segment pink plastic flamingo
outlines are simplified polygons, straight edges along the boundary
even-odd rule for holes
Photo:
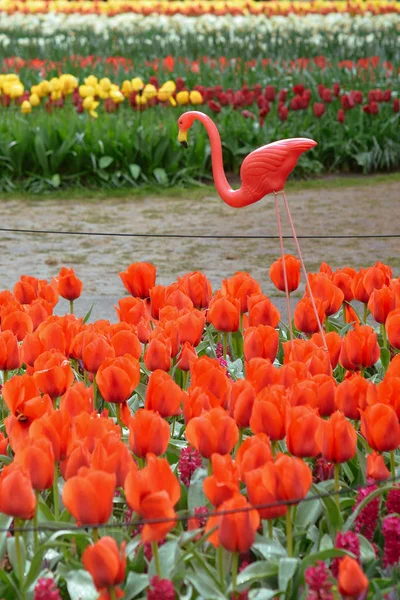
[[[277,193],[282,192],[284,203],[309,293],[325,348],[327,348],[324,334],[308,279],[307,273],[284,189],[287,178],[296,165],[299,157],[302,153],[316,146],[317,142],[306,138],[296,138],[277,141],[259,148],[248,155],[244,160],[240,168],[241,186],[238,190],[233,190],[227,180],[224,172],[221,139],[216,125],[206,114],[196,111],[190,111],[183,114],[178,121],[179,132],[178,140],[184,147],[188,146],[187,139],[188,131],[196,119],[200,121],[206,129],[210,139],[212,155],[212,167],[214,180],[217,192],[223,201],[232,207],[240,208],[259,201],[267,195],[273,193],[275,197],[275,205],[280,242],[290,335],[293,340],[292,324],[290,302],[284,256],[284,249]]]

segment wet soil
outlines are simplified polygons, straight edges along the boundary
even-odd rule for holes
[[[11,288],[22,273],[50,279],[64,265],[73,267],[84,283],[84,293],[76,305],[76,314],[83,315],[94,302],[92,318],[116,318],[113,306],[125,292],[117,272],[125,269],[131,262],[148,261],[157,265],[157,283],[168,284],[187,271],[201,270],[208,276],[215,288],[227,277],[239,270],[246,270],[259,281],[266,293],[276,296],[268,276],[269,265],[279,256],[279,240],[179,239],[104,237],[18,234],[6,232],[0,239],[0,289]],[[273,196],[240,210],[230,208],[214,195],[192,195],[189,190],[186,197],[107,198],[82,200],[70,199],[21,200],[0,198],[0,227],[133,233],[173,233],[195,235],[227,234],[232,235],[277,235],[277,229]],[[288,192],[288,198],[298,235],[320,235],[322,239],[306,239],[300,241],[307,267],[313,271],[324,259],[334,267],[349,265],[356,267],[367,266],[378,260],[389,263],[398,276],[400,269],[399,239],[365,239],[341,240],[323,239],[326,234],[391,234],[400,232],[400,182],[370,185],[366,182],[357,187],[330,188],[327,180],[327,188]],[[281,213],[285,235],[291,233],[281,201]],[[293,240],[285,240],[285,251],[295,253]],[[60,302],[58,313],[67,310],[67,302]],[[279,297],[273,299],[280,305]]]

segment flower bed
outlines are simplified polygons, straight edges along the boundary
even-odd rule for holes
[[[383,263],[357,271],[348,267],[334,271],[325,263],[309,279],[324,332],[327,351],[307,294],[295,305],[293,342],[277,309],[250,274],[238,272],[213,293],[205,274],[189,273],[168,286],[156,285],[156,268],[146,263],[135,263],[119,274],[128,294],[117,301],[117,323],[78,318],[82,283],[72,270],[64,268],[49,282],[25,275],[1,296],[0,368],[3,372],[0,444],[0,509],[2,566],[1,597],[41,600],[114,598],[162,600],[208,598],[256,599],[275,598],[380,598],[393,592],[398,582],[400,513],[399,466],[400,282]],[[285,258],[289,289],[295,291],[300,283],[300,262],[289,254]],[[282,263],[280,259],[270,267],[270,278],[279,291],[284,288]],[[70,301],[70,314],[53,316],[59,297]],[[353,301],[365,304],[358,314]]]

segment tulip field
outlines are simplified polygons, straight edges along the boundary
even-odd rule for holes
[[[23,274],[12,290],[1,291],[0,367],[2,371],[2,419],[0,442],[1,597],[41,600],[115,598],[266,599],[396,598],[399,590],[400,524],[399,450],[400,326],[400,283],[388,265],[378,263],[365,269],[332,269],[326,262],[308,278],[323,329],[321,334],[307,293],[294,308],[293,339],[278,309],[248,273],[238,272],[213,290],[205,274],[192,271],[167,286],[157,284],[155,266],[136,262],[120,273],[122,297],[116,305],[116,322],[74,316],[86,288],[73,269],[64,268],[50,282]],[[294,293],[301,283],[299,259],[284,255],[289,290]],[[272,263],[268,274],[278,293],[284,289],[282,259]],[[59,298],[70,301],[70,314],[54,315]]]

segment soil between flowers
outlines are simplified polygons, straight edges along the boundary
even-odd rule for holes
[[[157,265],[157,283],[166,284],[188,271],[202,270],[214,285],[239,270],[247,271],[258,280],[277,306],[284,312],[283,303],[274,290],[268,276],[269,265],[279,256],[279,240],[181,239],[101,237],[3,233],[0,242],[0,273],[1,289],[12,287],[21,273],[29,273],[41,278],[51,278],[63,264],[73,267],[85,284],[82,296],[76,303],[76,313],[83,316],[94,302],[92,319],[106,318],[116,320],[112,306],[125,292],[117,272],[132,262],[147,261]],[[179,198],[158,196],[128,199],[115,198],[82,200],[61,199],[3,200],[0,204],[0,222],[2,227],[81,231],[135,233],[172,233],[194,235],[277,235],[275,211],[272,195],[261,202],[240,210],[231,209],[215,195],[192,198],[189,189],[187,195]],[[298,235],[333,235],[394,234],[400,232],[400,218],[398,210],[399,182],[339,188],[314,189],[288,192],[288,198]],[[378,260],[391,264],[395,272],[400,267],[398,238],[386,239],[300,240],[307,267],[314,271],[327,256],[333,267],[349,264],[355,268],[370,265]],[[285,251],[296,254],[292,240],[285,240]],[[68,310],[67,303],[61,299],[57,310],[61,315]],[[285,234],[290,234],[281,203],[281,213]]]

